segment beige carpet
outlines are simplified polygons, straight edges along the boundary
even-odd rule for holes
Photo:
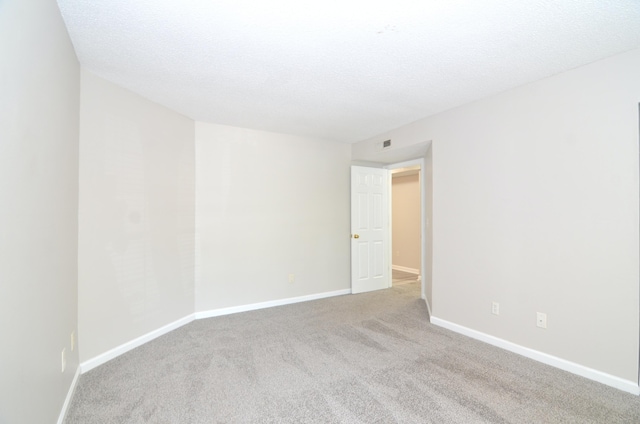
[[[117,423],[509,423],[640,423],[640,398],[513,354],[431,325],[427,321],[425,304],[418,298],[419,284],[410,283],[377,292],[346,296],[196,321],[130,352],[81,376],[66,420],[66,424]]]

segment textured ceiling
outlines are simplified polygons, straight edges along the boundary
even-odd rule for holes
[[[386,0],[323,0],[319,1],[289,0],[57,0],[81,64],[90,71],[194,119],[207,122],[316,137],[345,142],[355,142],[411,122],[417,119],[621,52],[640,47],[640,0]]]

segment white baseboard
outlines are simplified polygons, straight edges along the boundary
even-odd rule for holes
[[[420,274],[420,270],[418,269],[411,268],[398,265],[392,265],[392,269],[394,270],[401,271],[409,273],[418,275]]]
[[[342,295],[351,294],[351,289],[345,289],[336,291],[315,294],[283,299],[238,306],[216,309],[207,311],[195,312],[195,318],[198,319],[209,318],[214,317],[249,311],[290,304],[315,300]]]
[[[501,348],[560,369],[618,389],[636,395],[640,395],[640,388],[637,382],[627,380],[569,361],[504,340],[442,319],[435,317],[431,317],[431,323],[450,330]]]
[[[80,372],[84,373],[117,357],[154,339],[193,321],[194,319],[194,314],[189,315],[139,337],[114,348],[89,360],[85,361],[80,364]]]
[[[341,295],[350,294],[352,289],[345,289],[336,291],[321,293],[310,295],[251,304],[199,312],[192,314],[139,337],[114,348],[93,358],[81,363],[79,369],[81,374],[86,372],[154,339],[191,322],[195,319],[207,318],[254,310],[325,298]]]
[[[75,374],[62,407],[56,424],[63,424],[70,404],[73,397],[80,374],[80,366],[78,366],[76,370]]]

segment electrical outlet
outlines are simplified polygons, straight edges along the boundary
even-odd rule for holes
[[[290,283],[294,283],[295,281],[295,274],[292,274],[292,273],[288,275],[288,282]]]
[[[67,349],[63,348],[61,354],[61,371],[63,374],[66,368],[66,350]]]
[[[499,303],[497,302],[493,302],[492,305],[492,314],[497,315],[499,315]]]
[[[537,312],[537,316],[536,323],[537,327],[542,328],[547,328],[547,316],[545,313]]]
[[[71,351],[74,351],[75,349],[75,330],[71,333],[70,337],[70,341]]]

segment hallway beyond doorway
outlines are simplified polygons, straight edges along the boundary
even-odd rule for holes
[[[416,274],[398,270],[394,269],[392,271],[392,284],[393,286],[401,284],[414,283],[419,281],[418,278],[419,276]]]

